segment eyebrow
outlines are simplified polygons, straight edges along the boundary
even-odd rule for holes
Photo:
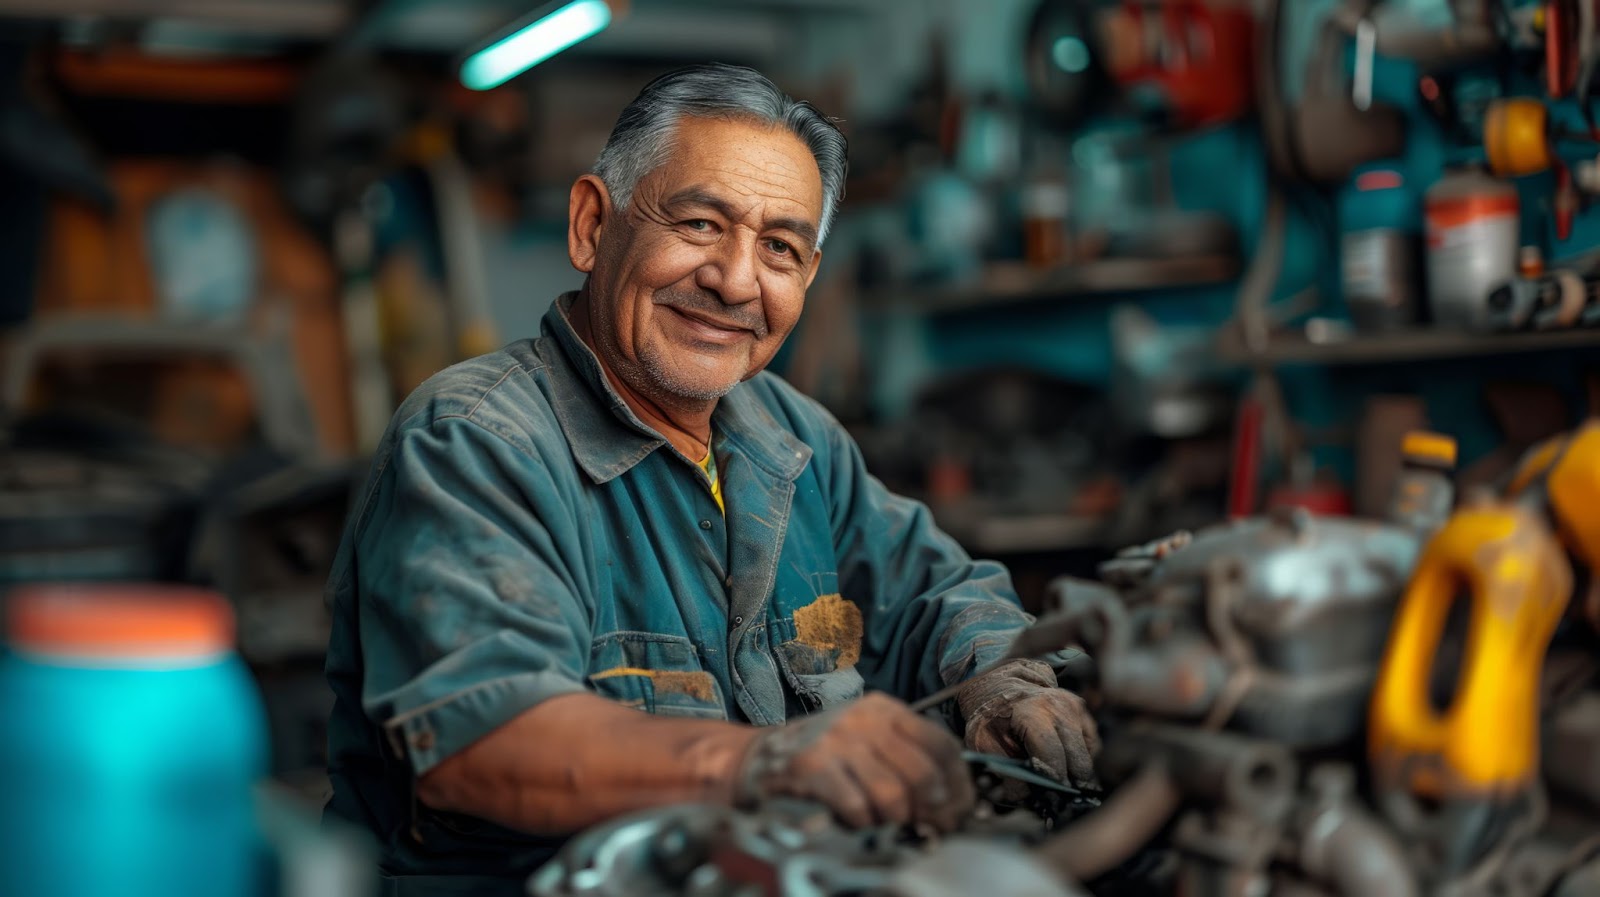
[[[671,195],[664,204],[665,208],[672,209],[687,205],[695,205],[709,208],[725,218],[732,220],[738,219],[737,210],[726,200],[701,188],[692,187]],[[814,248],[817,241],[817,227],[804,219],[789,217],[779,217],[763,221],[763,227],[789,230],[807,242],[808,246]]]

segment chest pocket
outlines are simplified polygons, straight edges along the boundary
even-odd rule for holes
[[[811,603],[793,610],[792,629],[787,626],[774,627],[775,632],[793,632],[793,637],[774,644],[775,654],[786,678],[807,711],[827,709],[853,700],[863,695],[865,684],[857,665],[860,658],[863,639],[863,618],[859,608],[836,592],[820,595]]]
[[[686,637],[622,630],[595,639],[591,646],[589,685],[601,696],[648,713],[669,716],[728,719],[721,688],[714,675],[704,669],[694,645]]]

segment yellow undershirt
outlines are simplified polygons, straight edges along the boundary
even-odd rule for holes
[[[707,456],[698,463],[705,474],[710,485],[712,495],[722,513],[726,513],[721,485],[713,451],[708,449]]]

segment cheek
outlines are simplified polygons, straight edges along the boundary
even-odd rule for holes
[[[766,318],[770,329],[769,339],[781,340],[791,332],[799,320],[805,302],[805,290],[802,282],[785,277],[782,282],[769,285],[763,292]]]
[[[677,241],[657,241],[652,245],[639,245],[634,253],[619,266],[620,274],[612,288],[622,309],[618,317],[619,342],[630,356],[636,355],[641,344],[650,340],[656,323],[653,319],[656,311],[653,300],[654,294],[661,289],[692,282],[694,272],[701,263],[701,251]]]
[[[697,246],[670,236],[640,246],[632,267],[635,284],[653,290],[674,285],[692,278],[696,270],[711,259],[711,251],[705,247]]]
[[[767,337],[755,346],[753,368],[763,368],[769,362],[798,323],[804,303],[804,288],[799,284],[786,281],[781,285],[773,285],[763,289],[764,310],[769,330]]]

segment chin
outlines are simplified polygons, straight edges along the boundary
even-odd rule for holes
[[[675,397],[688,401],[699,402],[711,401],[723,398],[741,381],[737,380],[731,382],[706,382],[702,383],[674,382],[660,384]]]
[[[745,378],[740,377],[718,376],[684,376],[682,372],[647,368],[650,378],[661,393],[686,402],[701,402],[712,401],[722,398]]]
[[[648,352],[641,360],[645,373],[660,391],[668,396],[687,402],[705,402],[720,399],[755,372],[743,364],[730,363],[730,359],[695,355],[686,357],[681,354],[671,359]]]

